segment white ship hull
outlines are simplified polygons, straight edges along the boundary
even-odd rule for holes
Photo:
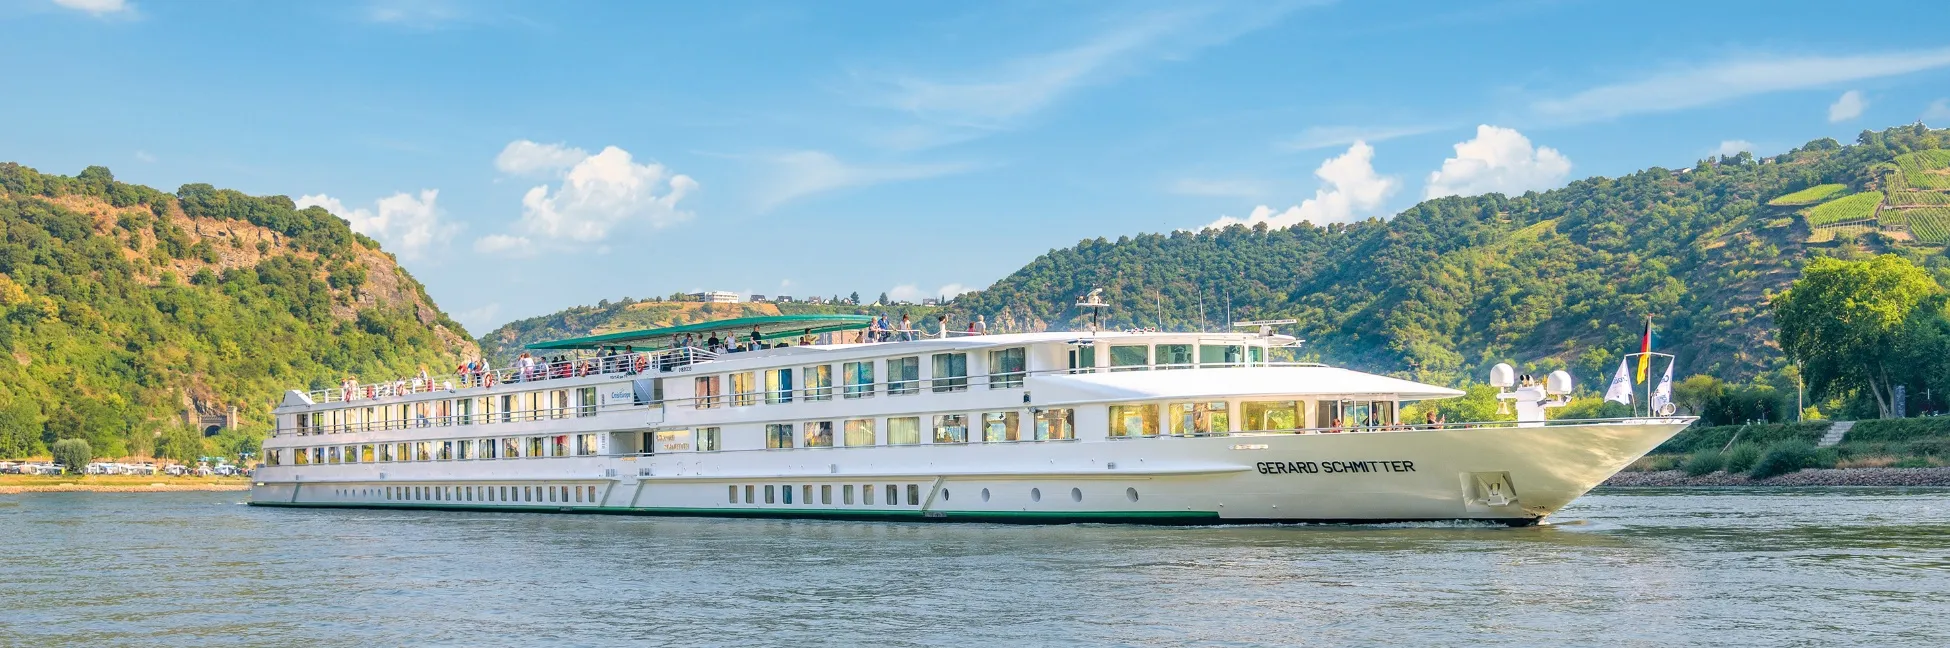
[[[1532,524],[1560,509],[1684,428],[1690,418],[1595,423],[1305,434],[1258,434],[777,450],[325,466],[266,468],[251,492],[251,504],[270,506],[456,509],[707,516],[1057,523],[1098,521],[1167,524],[1208,524],[1484,520],[1516,525]]]

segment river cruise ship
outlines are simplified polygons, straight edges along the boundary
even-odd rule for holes
[[[285,394],[251,492],[251,505],[895,520],[1195,524],[1481,520],[1528,526],[1550,515],[1681,430],[1691,418],[1546,420],[1542,410],[1568,399],[1569,375],[1519,383],[1501,366],[1503,397],[1517,407],[1518,421],[1434,424],[1400,420],[1404,403],[1462,396],[1454,389],[1323,365],[1277,362],[1295,338],[1269,332],[1190,333],[1085,331],[973,335],[877,330],[867,316],[809,315],[742,318],[531,344],[544,360],[506,368]],[[718,340],[735,336],[747,343],[733,349]]]

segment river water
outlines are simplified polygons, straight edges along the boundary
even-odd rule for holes
[[[1950,635],[1950,489],[1600,491],[1579,501],[1543,527],[1520,529],[1458,525],[1172,528],[1095,525],[1035,526],[697,519],[528,514],[268,509],[242,506],[243,493],[0,495],[0,645],[591,645],[759,646],[1318,645],[1947,645]]]

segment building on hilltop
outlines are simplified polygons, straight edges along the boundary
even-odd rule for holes
[[[738,303],[738,294],[728,291],[706,291],[702,292],[690,293],[686,296],[692,301],[710,303]]]

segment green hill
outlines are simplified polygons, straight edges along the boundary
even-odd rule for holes
[[[437,308],[421,286],[371,239],[352,232],[344,221],[316,207],[299,210],[284,196],[254,197],[205,185],[184,185],[174,195],[115,181],[107,168],[91,167],[75,177],[48,175],[12,163],[0,164],[0,345],[9,356],[0,360],[0,458],[39,454],[57,438],[86,438],[98,456],[148,455],[188,433],[187,417],[236,409],[243,424],[216,444],[178,444],[176,454],[247,448],[269,426],[268,411],[285,388],[333,385],[346,374],[387,379],[410,374],[420,362],[444,369],[477,350],[465,331]]]

